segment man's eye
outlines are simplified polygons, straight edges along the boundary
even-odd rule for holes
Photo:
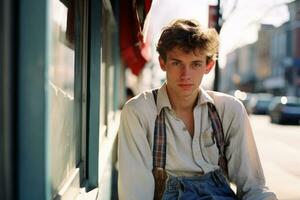
[[[192,67],[197,68],[199,68],[203,65],[200,63],[194,63],[193,62]]]
[[[180,62],[179,62],[175,61],[177,62],[172,62],[172,65],[177,66],[181,65],[180,64]]]

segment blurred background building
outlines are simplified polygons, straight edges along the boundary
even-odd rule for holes
[[[226,92],[237,89],[243,90],[247,92],[267,92],[278,95],[300,96],[300,59],[299,61],[300,55],[300,20],[300,9],[299,5],[300,1],[294,1],[287,4],[288,5],[290,20],[277,27],[271,25],[261,24],[260,29],[258,33],[258,37],[256,42],[242,46],[227,54],[226,64],[222,71],[223,75],[221,90]]]

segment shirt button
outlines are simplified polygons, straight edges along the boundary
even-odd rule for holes
[[[187,131],[187,128],[185,127],[184,126],[182,130],[184,131]]]

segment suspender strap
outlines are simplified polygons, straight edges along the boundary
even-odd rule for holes
[[[159,200],[162,198],[165,188],[165,184],[167,177],[166,170],[165,172],[166,158],[166,135],[165,116],[165,112],[163,108],[160,113],[157,116],[155,123],[154,133],[153,150],[153,174],[155,181],[155,185],[154,200]],[[154,97],[155,103],[156,105],[157,103],[157,94],[158,90],[157,89],[152,91]]]
[[[225,142],[223,129],[221,121],[215,106],[211,103],[207,103],[208,107],[208,113],[211,120],[213,130],[214,138],[216,139],[216,143],[219,151],[219,155],[218,164],[223,171],[226,176],[228,176],[228,172],[227,161],[225,154]]]
[[[152,90],[153,97],[154,97],[155,104],[157,107],[157,97],[158,89],[153,89],[155,90]]]
[[[157,117],[155,123],[155,127],[154,132],[155,132],[154,136],[153,151],[153,166],[165,169],[166,159],[166,135],[165,118],[165,112],[162,110],[160,114]]]

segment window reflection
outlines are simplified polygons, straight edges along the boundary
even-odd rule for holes
[[[74,65],[75,61],[74,46],[74,12],[73,5],[72,1],[63,1],[53,0],[52,7],[53,16],[52,19],[52,42],[51,40],[53,50],[52,53],[53,58],[50,62],[51,64],[49,70],[49,78],[52,83],[64,91],[73,98],[74,94]]]
[[[76,168],[77,162],[76,155],[81,155],[78,153],[80,137],[80,132],[77,128],[80,121],[80,116],[76,115],[75,110],[74,88],[75,82],[75,45],[74,41],[75,31],[74,27],[75,21],[74,4],[72,0],[51,0],[51,35],[50,39],[51,49],[51,56],[49,70],[49,116],[50,154],[51,159],[50,164],[52,191],[52,197],[54,198],[62,188],[73,173]]]

